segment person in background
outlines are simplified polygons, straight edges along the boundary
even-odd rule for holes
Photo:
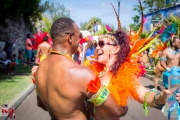
[[[27,63],[27,62],[24,57],[23,53],[20,49],[18,52],[18,63],[21,63],[19,64],[23,63]]]
[[[27,63],[29,67],[31,63],[32,53],[32,46],[31,48],[32,44],[31,40],[30,37],[31,39],[30,34],[27,34],[26,43],[26,48],[25,52],[27,55]]]
[[[16,41],[15,39],[12,41],[11,42],[10,37],[8,37],[6,42],[4,50],[7,54],[7,59],[10,60],[12,59],[12,55],[13,45]]]
[[[13,54],[12,57],[11,62],[12,62],[15,64],[13,65],[17,65],[17,61],[16,54]]]
[[[48,56],[52,47],[47,41],[48,40],[48,36],[44,36],[43,39],[44,41],[40,44],[38,45],[38,49],[36,55],[36,62],[34,63],[38,64],[47,57],[47,54]]]
[[[88,41],[88,43],[86,47],[85,58],[85,59],[89,59],[90,61],[90,56],[93,56],[94,54],[95,49],[94,45],[92,41]]]
[[[160,61],[161,60],[159,60],[162,53],[162,51],[159,51],[158,55],[156,57],[157,61],[155,65],[156,65],[155,68],[154,73],[155,71],[154,84],[154,88],[157,89],[158,87],[158,82],[160,78],[161,80],[162,73],[164,70],[165,69],[161,66]]]
[[[180,40],[178,36],[175,36],[171,38],[170,41],[170,47],[168,47],[162,51],[162,53],[160,59],[160,63],[163,68],[164,68],[163,77],[163,84],[166,90],[167,88],[168,90],[168,78],[165,77],[170,75],[171,68],[174,66],[179,66],[180,60]]]
[[[12,63],[10,60],[7,60],[3,53],[3,51],[0,51],[0,63],[4,65],[6,68],[6,70],[8,75],[13,74],[13,67],[15,66],[13,61]]]

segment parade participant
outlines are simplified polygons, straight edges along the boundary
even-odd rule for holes
[[[161,77],[164,70],[165,69],[161,66],[160,61],[160,57],[162,53],[163,50],[167,48],[167,44],[165,42],[165,44],[160,41],[157,42],[160,43],[155,46],[155,50],[152,52],[152,57],[155,58],[154,64],[155,62],[155,68],[154,73],[155,71],[154,84],[154,88],[157,89],[158,85],[158,83],[159,79],[163,78]]]
[[[175,36],[170,43],[170,47],[167,48],[163,51],[160,59],[161,61],[160,60],[161,65],[165,70],[163,74],[168,74],[173,66],[179,66],[180,58],[180,51],[179,53],[180,46],[180,42],[179,37]],[[168,87],[168,79],[163,79],[163,83],[165,88],[167,89]]]
[[[92,102],[98,104],[100,108],[106,109],[108,117],[103,120],[113,120],[110,118],[116,116],[116,118],[120,117],[125,115],[127,111],[127,106],[122,107],[118,105],[114,98],[104,85],[101,89],[100,88],[98,93],[91,92],[87,90],[87,86],[91,80],[98,79],[92,71],[86,67],[77,64],[72,60],[71,55],[76,52],[79,42],[79,38],[80,32],[78,27],[74,21],[69,18],[58,18],[52,25],[51,30],[51,34],[53,41],[53,47],[51,53],[47,58],[42,61],[37,70],[35,82],[38,96],[38,103],[43,103],[50,115],[52,120],[68,120],[72,119],[77,120],[88,120],[89,116],[84,103],[85,98],[89,99],[90,98],[95,96],[97,98]],[[105,97],[102,100],[101,96]],[[33,72],[34,74],[34,69]]]
[[[161,78],[162,73],[164,70],[165,69],[161,66],[160,61],[161,60],[159,60],[162,52],[161,50],[157,56],[156,55],[157,59],[156,57],[157,61],[154,72],[155,72],[154,83],[154,88],[157,89],[158,85],[159,78],[160,80]]]
[[[88,90],[91,92],[96,92],[101,88],[101,84],[102,84],[107,87],[107,88],[114,97],[115,98],[117,103],[121,106],[127,106],[127,104],[128,98],[132,98],[140,103],[142,103],[145,110],[146,117],[148,113],[147,106],[153,107],[157,106],[161,106],[165,103],[167,99],[169,94],[171,94],[172,93],[168,90],[164,90],[160,93],[157,93],[157,90],[151,89],[153,90],[150,90],[146,88],[140,83],[139,83],[137,78],[139,74],[139,72],[141,72],[139,68],[140,64],[136,61],[138,61],[134,55],[139,54],[140,54],[141,49],[137,50],[137,45],[139,45],[138,40],[134,41],[134,45],[132,45],[130,49],[130,42],[133,41],[128,38],[130,38],[125,32],[121,30],[120,22],[118,18],[118,29],[115,33],[111,33],[99,36],[98,45],[96,48],[97,54],[98,54],[97,59],[94,63],[89,65],[88,67],[92,70],[93,70],[96,75],[99,76],[100,80],[99,79],[95,80],[92,80],[90,84],[88,84]],[[103,109],[96,104],[94,104],[95,110],[96,110],[95,117],[100,115],[101,114],[102,119],[106,118],[106,110]],[[180,96],[178,92],[177,96],[177,100],[180,100]],[[92,101],[96,98],[92,98],[88,101]],[[156,38],[159,36],[158,34]]]
[[[168,87],[168,76],[170,75],[170,71],[173,66],[179,66],[180,58],[180,51],[179,53],[180,45],[180,40],[178,36],[175,36],[177,29],[177,23],[173,23],[173,24],[167,27],[167,28],[162,35],[162,41],[164,42],[168,42],[166,41],[170,42],[170,46],[163,50],[162,54],[160,58],[160,63],[162,67],[163,67],[165,71],[163,73],[163,84],[166,90]]]
[[[48,38],[48,36],[44,36],[43,39],[44,41],[40,44],[38,45],[38,49],[36,55],[36,64],[40,64],[38,63],[40,62],[47,57],[47,56],[50,52],[52,46],[47,42]]]

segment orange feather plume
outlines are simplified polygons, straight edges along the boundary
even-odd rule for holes
[[[101,83],[98,76],[97,75],[95,79],[90,81],[91,82],[87,85],[88,87],[88,91],[91,92],[95,93],[98,92],[99,88],[100,90],[101,84]]]
[[[152,53],[152,57],[156,57],[159,51],[162,51],[167,48],[167,43],[165,43],[163,44],[165,45],[161,44],[158,46],[156,48]]]
[[[137,80],[137,76],[141,70],[139,69],[139,65],[135,59],[133,60],[127,59],[121,66],[117,73],[117,75],[112,77],[109,84],[108,89],[109,89],[111,94],[116,100],[118,104],[119,105],[124,106],[128,105],[127,104],[128,97],[132,98],[136,100],[138,99],[138,97],[136,89],[138,85],[139,85]],[[88,85],[88,90],[92,92],[97,92],[97,89],[100,88],[100,82],[98,78],[94,79],[96,80],[90,82]],[[99,63],[95,62],[95,63],[90,65],[89,68],[94,71],[95,74],[96,72],[96,75],[100,75],[98,74],[104,69],[104,65],[103,65]],[[97,86],[99,87],[96,87]]]

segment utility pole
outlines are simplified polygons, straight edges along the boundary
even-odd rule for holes
[[[118,0],[118,18],[120,15],[120,0]]]

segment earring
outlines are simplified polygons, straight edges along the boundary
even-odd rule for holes
[[[111,52],[109,48],[109,50],[109,60],[110,58],[110,54]]]

